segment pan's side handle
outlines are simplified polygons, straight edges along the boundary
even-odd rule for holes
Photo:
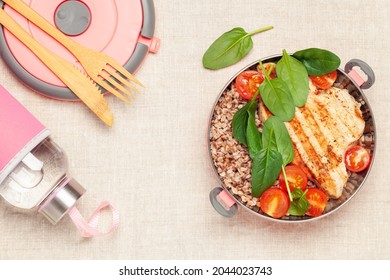
[[[351,59],[345,66],[344,68],[348,75],[363,89],[367,89],[371,87],[374,84],[375,80],[375,76],[374,72],[370,66],[365,62],[361,60],[357,59]],[[367,76],[367,80],[365,82],[361,76],[352,68],[356,66],[360,68]]]
[[[228,192],[220,187],[216,187],[211,191],[209,195],[210,201],[215,210],[220,214],[225,217],[232,217],[237,213],[238,207],[234,200]],[[218,198],[229,208],[227,209],[218,201]]]

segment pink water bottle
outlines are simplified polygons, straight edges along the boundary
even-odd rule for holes
[[[68,213],[84,237],[89,237],[111,233],[117,228],[119,219],[117,212],[109,203],[105,202],[99,207],[93,216],[93,223],[87,222],[82,218],[75,205],[78,199],[84,194],[85,190],[68,172],[67,158],[62,150],[50,137],[50,132],[41,123],[1,86],[0,88],[0,195],[13,206],[23,210],[37,211],[47,218],[54,225]],[[101,210],[108,207],[112,209],[113,217],[113,225],[108,232],[102,233],[97,230],[97,221]]]

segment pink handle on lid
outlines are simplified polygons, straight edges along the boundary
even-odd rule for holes
[[[7,165],[11,164],[16,155],[20,154],[31,141],[39,135],[45,134],[45,127],[37,119],[12,96],[11,96],[7,90],[0,86],[0,162],[0,176]],[[31,151],[23,151],[26,154]]]

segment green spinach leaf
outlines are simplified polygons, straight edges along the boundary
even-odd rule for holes
[[[281,154],[277,151],[271,148],[271,144],[265,144],[266,147],[262,149],[257,153],[253,159],[252,166],[252,194],[254,197],[258,197],[275,182],[279,174],[282,167],[282,158]]]
[[[274,115],[279,117],[283,121],[290,121],[294,117],[295,113],[295,106],[291,95],[285,82],[281,78],[277,78],[270,80],[267,76],[264,81],[260,86],[259,91],[260,89],[262,99],[265,105],[270,111]]]
[[[248,103],[248,107],[247,109],[248,113],[255,114],[255,110],[256,111],[258,107],[257,102],[258,102],[257,98],[259,94],[259,91],[257,91],[252,98]]]
[[[268,26],[248,33],[241,27],[237,27],[223,34],[211,44],[211,45],[207,50],[204,55],[202,61],[204,67],[210,69],[214,70],[223,68],[234,64],[239,61],[248,54],[253,47],[253,42],[251,36],[255,34],[269,30],[273,28],[272,26]]]
[[[336,55],[330,51],[316,48],[310,48],[308,49],[302,50],[294,53],[293,56],[302,62],[305,66],[309,75],[317,76],[326,74],[331,72],[335,70],[339,67],[340,63],[340,58]]]
[[[306,195],[307,189],[304,193],[301,189],[295,188],[291,194],[293,199],[290,203],[289,211],[288,209],[289,214],[296,216],[301,216],[305,215],[309,207],[309,203],[307,199],[306,200]]]
[[[249,107],[247,111],[248,113],[248,125],[246,131],[246,139],[248,146],[249,154],[251,158],[254,158],[259,151],[260,153],[261,147],[262,149],[261,140],[261,134],[256,124],[255,117],[256,112],[257,108],[257,104],[253,102],[253,105],[249,105]]]
[[[285,125],[279,118],[275,116],[270,116],[265,122],[263,127],[262,136],[262,141],[264,144],[270,145],[270,147],[276,150],[281,154],[284,167],[288,164],[293,160],[294,156],[294,152],[292,143],[287,129]]]
[[[248,124],[248,110],[250,103],[248,102],[247,104],[237,111],[233,117],[232,123],[233,133],[233,137],[240,143],[246,146],[247,146],[247,142],[246,138],[247,134],[246,132]]]
[[[300,107],[305,105],[308,96],[309,86],[309,80],[307,71],[304,65],[298,60],[291,56],[283,49],[283,55],[281,59],[277,62],[276,68],[277,76],[281,78],[286,84],[292,96],[295,106]]]
[[[248,146],[247,136],[247,132],[248,124],[249,114],[253,114],[253,120],[254,118],[255,112],[257,109],[257,103],[256,99],[259,94],[258,90],[254,95],[251,101],[250,100],[247,104],[237,111],[233,117],[232,123],[233,131],[233,137],[240,143],[246,146]],[[253,126],[253,123],[250,125]],[[251,132],[251,136],[252,138],[252,134]]]

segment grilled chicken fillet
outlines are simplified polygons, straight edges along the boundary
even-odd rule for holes
[[[365,125],[358,103],[354,99],[346,90],[333,87],[329,89],[320,91],[310,90],[307,102],[303,107],[297,108],[294,118],[289,122],[285,123],[291,139],[293,143],[295,155],[292,163],[301,167],[312,181],[318,186],[326,191],[329,197],[334,198],[339,198],[348,179],[347,171],[343,159],[346,148],[356,141],[362,136]],[[263,104],[259,105],[259,111],[262,121],[265,121],[271,114]]]

